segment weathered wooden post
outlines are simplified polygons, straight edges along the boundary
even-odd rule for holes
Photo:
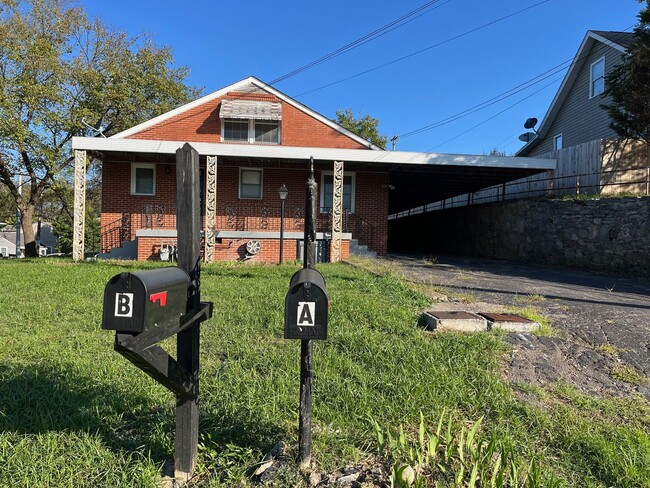
[[[176,152],[177,202],[177,231],[178,267],[187,272],[190,278],[190,286],[188,294],[188,313],[192,315],[200,310],[200,233],[201,229],[200,210],[200,198],[199,153],[187,143]],[[177,360],[190,374],[193,380],[194,388],[192,394],[187,396],[177,396],[176,405],[175,472],[175,478],[186,481],[192,476],[196,464],[198,444],[198,410],[200,321],[177,335]]]
[[[178,266],[131,273],[123,272],[113,277],[105,287],[102,328],[116,331],[115,350],[176,395],[175,477],[179,482],[187,482],[192,476],[196,465],[198,446],[199,337],[200,322],[212,317],[213,303],[200,301],[200,219],[199,196],[199,155],[188,143],[176,152],[177,172],[177,184]],[[156,343],[177,334],[177,359],[173,358]]]

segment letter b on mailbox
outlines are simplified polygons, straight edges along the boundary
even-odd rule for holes
[[[147,329],[163,326],[179,324],[182,317],[186,315],[187,311],[188,290],[190,282],[188,274],[183,270],[177,267],[169,267],[160,269],[131,273],[122,273],[113,277],[107,284],[105,288],[102,328],[123,332],[140,333]]]
[[[285,300],[285,320],[284,339],[327,339],[327,329],[329,300],[327,296],[324,278],[319,272],[313,269],[305,268],[293,274],[290,283],[290,288]]]

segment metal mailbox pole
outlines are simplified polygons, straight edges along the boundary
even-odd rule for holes
[[[313,357],[313,340],[301,340],[300,400],[299,419],[299,468],[309,467],[311,460],[311,425],[312,403]],[[314,269],[316,252],[316,234],[317,202],[317,185],[314,175],[314,164],[313,157],[310,157],[310,172],[306,187],[306,199],[304,233],[304,245],[303,268]]]

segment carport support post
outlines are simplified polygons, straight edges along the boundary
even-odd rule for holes
[[[313,340],[301,340],[300,381],[299,435],[299,465],[301,469],[308,468],[311,463],[311,425],[312,403],[313,355]],[[313,157],[310,157],[310,172],[306,187],[306,197],[304,231],[304,245],[303,268],[315,269],[316,244],[316,229],[315,225],[317,214],[317,184],[314,177]]]
[[[200,183],[199,170],[199,153],[187,142],[183,147],[176,151],[177,199],[177,232],[178,266],[187,272],[190,278],[190,286],[188,294],[188,311],[191,316],[200,309],[200,204],[199,187]],[[175,473],[175,477],[182,482],[188,481],[192,476],[196,465],[198,446],[198,425],[199,353],[200,321],[177,335],[177,360],[190,374],[193,380],[192,394],[188,396],[176,396]]]
[[[82,150],[74,150],[75,169],[74,178],[74,206],[72,256],[74,261],[79,261],[84,259],[84,242],[85,220],[85,206],[86,184],[86,151]],[[19,251],[17,248],[16,254],[17,256]]]

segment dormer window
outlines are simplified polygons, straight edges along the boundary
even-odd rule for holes
[[[222,141],[227,142],[236,142],[254,144],[280,144],[281,138],[281,103],[247,100],[222,100],[220,113],[222,132]]]

